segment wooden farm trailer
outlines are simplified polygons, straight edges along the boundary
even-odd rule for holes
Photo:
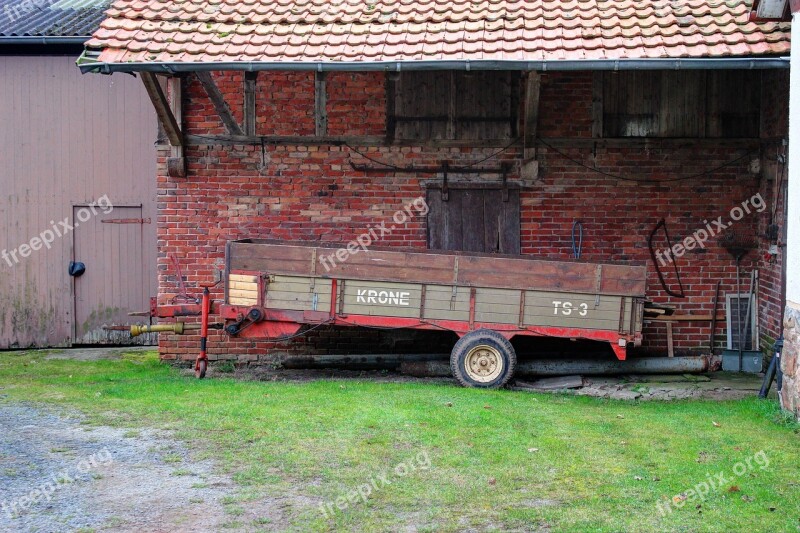
[[[509,340],[518,335],[584,339],[608,342],[619,360],[625,360],[627,347],[641,343],[645,286],[645,266],[531,259],[518,256],[480,255],[457,252],[446,252],[325,247],[299,243],[278,243],[251,239],[229,242],[226,249],[225,302],[218,307],[228,334],[238,338],[281,339],[294,335],[304,326],[324,325],[449,330],[461,337],[452,350],[451,367],[455,378],[464,386],[499,387],[512,378],[517,358]],[[198,359],[197,369],[204,373],[206,362]]]

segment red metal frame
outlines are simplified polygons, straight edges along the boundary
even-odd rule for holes
[[[617,331],[543,326],[523,326],[483,322],[476,322],[471,312],[471,321],[441,320],[360,315],[344,315],[335,312],[335,299],[333,299],[331,312],[264,309],[264,321],[253,324],[239,334],[237,337],[255,339],[277,338],[296,333],[302,325],[315,325],[325,323],[338,326],[353,326],[451,331],[461,336],[471,331],[484,328],[494,330],[509,339],[517,335],[581,339],[608,342],[619,360],[626,360],[627,344],[639,345],[641,341],[641,334],[621,334]],[[221,317],[227,321],[235,321],[246,315],[252,307],[236,306],[224,304],[220,306]],[[620,338],[625,341],[626,346],[619,346]]]
[[[207,367],[208,358],[207,357],[207,342],[209,321],[209,317],[211,309],[211,304],[209,286],[204,286],[202,295],[201,334],[201,345],[200,352],[195,363],[195,371],[197,375],[205,374],[205,368],[201,369],[201,365]]]
[[[157,298],[153,297],[150,300],[150,316],[158,318],[171,318],[191,316],[200,316],[203,311],[203,306],[201,300],[197,303],[177,304],[158,305]],[[214,313],[218,310],[219,304],[215,302],[210,302],[210,312]]]

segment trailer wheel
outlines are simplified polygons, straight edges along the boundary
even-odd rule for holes
[[[516,353],[510,342],[504,337],[495,331],[486,329],[480,329],[464,335],[455,345],[451,353],[451,370],[454,377],[462,386],[481,388],[499,388],[506,384],[513,376],[516,365]]]
[[[196,378],[201,379],[205,377],[207,369],[207,365],[208,363],[207,359],[200,359],[196,361],[195,372]]]

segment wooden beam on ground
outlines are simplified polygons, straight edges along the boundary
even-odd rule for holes
[[[524,179],[530,179],[534,180],[538,178],[538,165],[536,149],[536,144],[538,133],[538,120],[540,95],[541,77],[539,73],[535,71],[529,71],[525,83],[525,91],[523,145],[523,159],[521,171],[521,177]]]
[[[579,375],[570,375],[572,376],[555,377],[539,379],[533,382],[529,382],[517,380],[515,384],[518,388],[547,391],[569,389],[582,388],[584,385],[583,377]]]
[[[314,112],[315,124],[315,135],[319,137],[327,135],[328,126],[327,103],[327,89],[326,84],[327,72],[315,72],[315,108]]]
[[[217,113],[220,117],[228,132],[232,135],[244,135],[243,131],[234,117],[229,107],[217,85],[214,81],[210,73],[206,71],[198,71],[195,74],[203,86]]]
[[[654,317],[646,317],[643,319],[647,321],[664,322],[691,322],[695,321],[702,322],[709,322],[714,319],[713,315],[673,315]],[[716,316],[718,321],[723,321],[727,319],[724,314]]]
[[[177,147],[183,145],[183,136],[178,122],[173,113],[169,102],[155,74],[150,72],[141,72],[140,76],[150,99],[155,109],[158,118],[172,146]]]
[[[244,134],[248,136],[255,136],[256,132],[256,118],[257,114],[256,107],[256,92],[257,72],[245,72],[244,77],[244,99],[243,110]]]

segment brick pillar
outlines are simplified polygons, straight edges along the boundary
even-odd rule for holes
[[[781,364],[784,375],[781,393],[781,403],[784,408],[800,417],[800,373],[798,373],[798,357],[800,357],[800,310],[787,306],[784,321],[784,348],[781,358]]]

